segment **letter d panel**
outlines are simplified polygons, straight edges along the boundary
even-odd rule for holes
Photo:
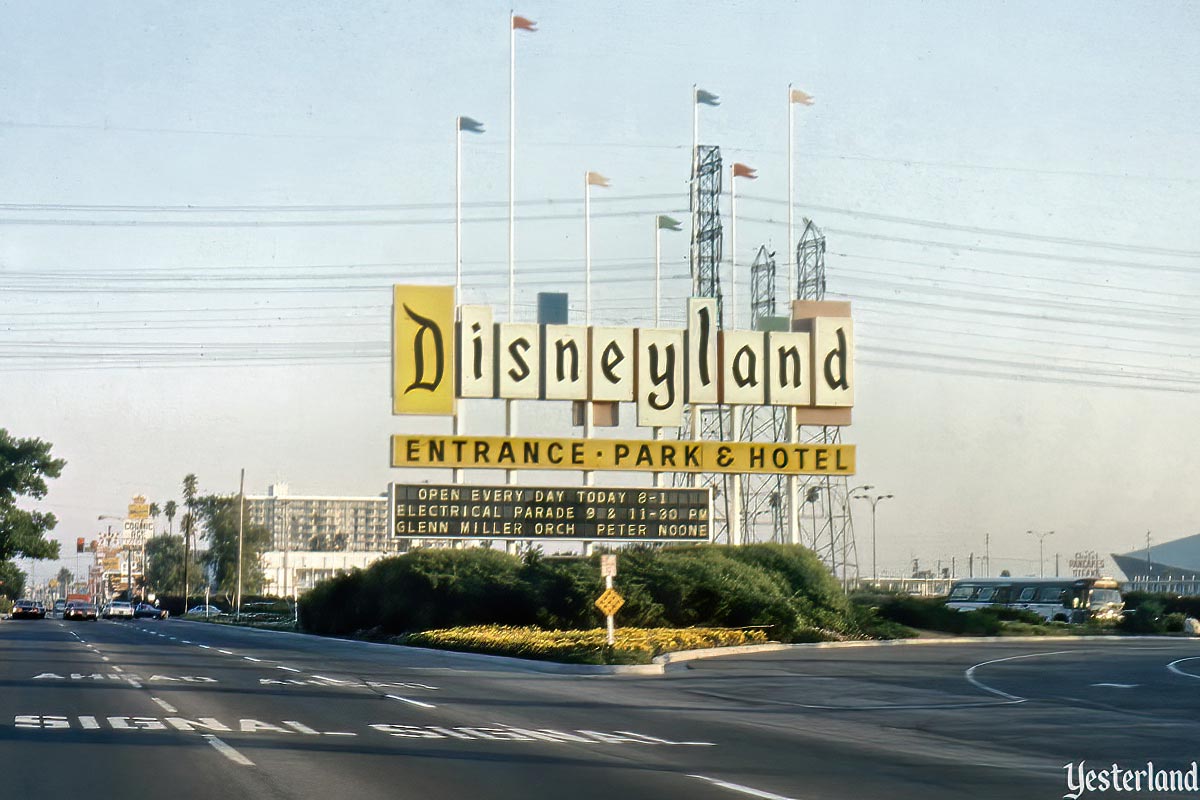
[[[529,323],[502,323],[497,326],[496,346],[497,396],[504,399],[538,399],[540,395],[540,333],[538,325]]]
[[[639,426],[656,427],[677,427],[681,425],[684,405],[683,383],[684,379],[684,331],[669,329],[636,329],[637,344],[637,383],[636,394]]]
[[[393,414],[454,415],[455,351],[454,341],[455,303],[453,286],[436,286],[393,285],[392,360]]]
[[[815,406],[849,407],[854,405],[854,349],[853,320],[848,317],[816,317],[813,322],[813,373],[815,388]]]

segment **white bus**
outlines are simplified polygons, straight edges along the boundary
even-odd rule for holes
[[[1035,612],[1046,620],[1081,623],[1089,619],[1115,620],[1120,618],[1124,603],[1117,582],[1111,578],[1007,578],[968,578],[955,581],[947,598],[947,606],[960,610],[972,610],[992,606],[999,606]]]

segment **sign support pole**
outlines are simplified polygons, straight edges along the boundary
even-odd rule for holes
[[[609,646],[615,645],[615,626],[613,614],[607,614],[607,642]],[[608,574],[605,578],[607,590],[613,590],[613,576]]]

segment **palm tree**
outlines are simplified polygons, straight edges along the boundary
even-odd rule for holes
[[[159,505],[155,502],[151,502],[149,506],[149,514],[152,519],[155,520],[161,515],[161,509]],[[152,530],[152,534],[154,533]]]
[[[173,535],[173,520],[176,515],[178,506],[174,500],[170,500],[165,503],[163,511],[164,514],[168,520],[169,528],[169,533]]]
[[[197,495],[198,483],[197,477],[193,474],[187,474],[183,481],[183,496],[187,512],[184,518],[184,552],[183,575],[183,591],[184,611],[186,611],[189,585],[190,547],[194,525],[194,507]]]

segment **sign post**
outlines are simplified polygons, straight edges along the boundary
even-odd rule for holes
[[[615,590],[613,586],[613,579],[617,573],[617,554],[606,554],[601,556],[601,574],[605,581],[606,589],[594,604],[606,615],[607,623],[607,642],[609,646],[615,645],[615,632],[614,615],[624,603],[623,599]]]

